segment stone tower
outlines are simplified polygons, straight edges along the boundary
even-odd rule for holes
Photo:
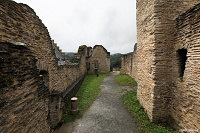
[[[180,15],[199,3],[199,0],[137,0],[137,38],[138,42],[137,51],[137,66],[139,66],[137,69],[137,75],[136,79],[138,82],[138,91],[137,95],[140,102],[144,107],[147,112],[150,119],[154,122],[160,121],[165,122],[169,116],[171,116],[172,93],[173,89],[177,87],[177,85],[176,70],[174,67],[176,55],[176,51],[177,45],[175,44],[177,32],[176,29],[177,19]]]

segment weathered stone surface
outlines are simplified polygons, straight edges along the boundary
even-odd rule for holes
[[[47,120],[48,114],[48,90],[46,90],[44,85],[40,85],[39,71],[37,71],[36,63],[34,59],[33,53],[25,46],[19,46],[9,43],[4,43],[0,42],[0,51],[4,50],[9,52],[9,57],[6,52],[5,54],[1,54],[1,58],[4,60],[1,64],[9,69],[5,71],[0,70],[1,77],[2,83],[5,85],[0,87],[3,93],[1,93],[0,101],[1,105],[0,110],[0,126],[2,130],[1,133],[20,132],[28,132],[28,130],[32,130],[34,132],[49,132],[50,128]],[[28,76],[33,78],[24,80],[22,79]],[[29,84],[34,81],[36,81],[35,84]],[[27,73],[27,71],[35,72],[33,73]],[[12,71],[12,73],[6,73],[8,71]],[[15,56],[15,60],[11,59]],[[31,125],[37,126],[33,128]],[[42,91],[43,93],[38,92]]]
[[[87,70],[86,65],[86,58],[90,52],[88,46],[80,47],[77,54],[76,63],[72,63],[66,60],[62,52],[51,39],[48,30],[33,10],[28,6],[24,4],[19,4],[11,0],[0,0],[0,96],[0,123],[4,123],[6,125],[0,127],[0,131],[5,133],[10,132],[34,132],[47,133],[58,124],[62,117],[64,105],[67,101],[65,96],[66,94],[74,83],[84,76]],[[9,118],[4,118],[5,114]]]
[[[175,120],[173,124],[176,129],[200,129],[200,121],[199,123],[200,110],[199,88],[200,84],[199,77],[200,72],[199,59],[200,46],[199,43],[199,31],[200,25],[199,18],[200,12],[199,1],[189,0],[137,0],[137,35],[138,43],[137,48],[132,55],[125,55],[122,59],[122,63],[125,62],[122,67],[122,72],[130,75],[138,81],[138,88],[137,95],[140,102],[144,107],[147,112],[150,119],[154,122],[166,122],[170,117]],[[187,60],[185,65],[184,73],[181,74],[182,69],[178,52],[181,49],[186,49],[186,55]]]
[[[95,74],[95,63],[99,64],[98,65],[97,68],[98,66],[98,73],[106,73],[110,72],[110,53],[101,45],[95,45],[93,49],[89,49],[92,50],[88,52],[89,56],[88,54],[87,62],[89,63],[89,68],[88,73],[93,74]]]
[[[84,73],[87,71],[83,72],[80,72],[83,70],[79,69],[78,71],[78,65],[77,64],[69,65],[72,67],[68,67],[68,63],[62,66],[58,65],[58,54],[57,49],[54,48],[53,42],[50,37],[48,30],[36,14],[31,8],[26,5],[22,4],[18,4],[13,1],[7,0],[2,0],[0,4],[0,10],[1,14],[0,21],[0,40],[2,41],[17,42],[25,43],[30,47],[34,54],[37,60],[37,65],[38,69],[47,71],[48,72],[49,80],[49,88],[52,92],[54,90],[63,91],[74,81],[76,81],[77,77],[81,76],[80,73]],[[70,72],[71,72],[74,71],[74,72],[73,76]],[[65,70],[68,69],[68,71]]]
[[[200,4],[197,5],[178,17],[176,20],[176,30],[174,50],[172,54],[173,58],[172,85],[173,83],[171,95],[172,93],[172,101],[170,105],[171,107],[171,114],[175,121],[176,128],[180,127],[186,129],[196,129],[200,130],[200,74],[200,33],[199,35],[200,27]],[[187,59],[185,67],[185,69],[183,77],[180,77],[180,66],[179,59],[177,55],[177,50],[182,49],[187,49]]]
[[[133,69],[132,71],[133,65],[132,67],[133,63],[133,52],[126,54],[121,57],[121,67],[120,74],[125,74],[132,75]]]

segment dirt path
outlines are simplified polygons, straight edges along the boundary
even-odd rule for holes
[[[92,105],[86,112],[81,119],[75,121],[75,122],[65,124],[55,133],[137,133],[137,128],[131,116],[125,107],[120,99],[120,95],[121,95],[120,91],[122,88],[126,88],[127,87],[122,87],[116,84],[114,80],[114,77],[118,74],[116,73],[105,78],[102,84],[102,91],[96,100]]]

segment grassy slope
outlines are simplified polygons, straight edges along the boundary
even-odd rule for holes
[[[101,90],[100,85],[104,78],[110,74],[100,74],[99,77],[96,77],[96,75],[86,75],[86,76],[76,96],[77,98],[78,96],[78,105],[79,113],[76,115],[70,115],[70,105],[68,104],[66,108],[67,108],[67,110],[63,117],[61,121],[61,123],[73,121],[76,119],[81,117],[85,111],[86,111],[96,98],[100,92]]]
[[[137,90],[132,90],[130,91],[126,91],[126,93],[121,97],[123,102],[127,108],[131,113],[133,117],[136,121],[139,127],[139,130],[145,133],[176,133],[173,131],[171,131],[165,127],[160,125],[155,124],[150,122],[146,112],[144,111],[143,107],[142,107],[137,99]],[[133,86],[137,85],[136,81],[135,81],[130,77],[127,75],[117,75],[115,79],[118,84],[120,85]]]
[[[137,99],[137,94],[136,90],[130,90],[132,91],[128,91],[122,96],[122,100],[125,105],[131,113],[134,118],[137,122],[139,126],[139,129],[145,133],[176,133],[173,131],[171,131],[165,127],[160,125],[155,124],[150,122],[146,112],[144,111],[143,107],[142,107]]]
[[[120,85],[125,86],[137,86],[137,82],[133,80],[130,76],[126,75],[118,75],[115,77],[115,81]]]

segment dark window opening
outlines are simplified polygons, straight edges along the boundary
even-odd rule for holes
[[[40,71],[40,77],[41,75],[44,82],[44,84],[47,88],[49,85],[49,76],[47,71],[43,70]]]
[[[179,71],[180,75],[179,76],[181,77],[182,81],[183,79],[185,68],[187,57],[187,49],[181,49],[177,50],[177,51],[179,63]]]
[[[94,67],[96,71],[98,68],[98,64],[99,66],[98,61],[95,61],[94,63]]]
[[[90,69],[90,63],[88,62],[86,63],[87,67],[88,72]]]

